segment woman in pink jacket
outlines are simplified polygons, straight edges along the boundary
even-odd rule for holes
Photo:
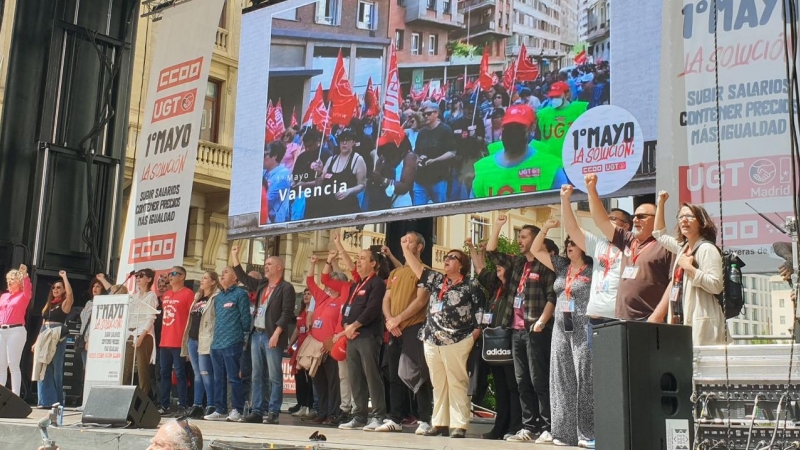
[[[19,266],[19,270],[12,270],[7,273],[6,278],[8,291],[0,295],[0,385],[5,386],[7,381],[7,371],[11,372],[12,392],[19,396],[21,383],[20,359],[27,337],[27,332],[25,328],[25,315],[32,296],[32,286],[27,272],[27,268],[24,264]]]

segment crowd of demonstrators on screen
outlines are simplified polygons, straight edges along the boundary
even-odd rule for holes
[[[262,224],[304,220],[471,199],[558,189],[567,180],[561,157],[564,138],[570,125],[588,109],[608,103],[610,83],[607,62],[548,73],[533,82],[517,83],[510,91],[499,84],[483,91],[468,84],[464,92],[449,92],[439,100],[415,101],[411,95],[406,96],[400,108],[405,137],[399,146],[391,143],[378,146],[379,118],[369,116],[353,118],[348,127],[334,126],[323,133],[312,125],[287,129],[279,139],[265,143],[262,185]]]

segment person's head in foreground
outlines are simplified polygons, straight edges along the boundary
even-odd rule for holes
[[[171,420],[159,428],[150,445],[146,450],[203,450],[203,440],[201,430],[195,425],[190,423],[184,419],[179,420]]]

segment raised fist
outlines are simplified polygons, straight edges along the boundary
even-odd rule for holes
[[[569,184],[565,184],[561,186],[560,193],[561,197],[564,198],[569,199],[573,193],[574,189],[575,188],[571,185]]]
[[[66,278],[67,274],[67,272],[63,270],[60,270],[59,272],[59,276],[63,278]]]
[[[551,229],[560,227],[560,223],[557,219],[553,218],[549,218],[544,224],[544,228]]]
[[[669,197],[669,195],[667,191],[662,190],[658,192],[657,200],[659,205],[665,205]]]
[[[239,247],[237,244],[233,244],[231,247],[231,251],[232,255],[237,256],[238,256],[239,248]]]
[[[311,264],[316,264],[318,262],[318,258],[315,254],[311,256],[310,259]]]
[[[499,216],[498,216],[496,220],[496,226],[501,227],[507,223],[508,219],[507,215],[503,214]]]
[[[584,179],[587,189],[592,190],[596,190],[597,184],[597,175],[595,174],[588,174],[584,176]]]
[[[338,255],[338,251],[336,250],[330,250],[328,256],[327,260],[329,263],[333,261]]]

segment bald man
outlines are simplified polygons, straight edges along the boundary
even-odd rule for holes
[[[253,412],[241,420],[247,423],[259,423],[278,424],[281,406],[283,402],[283,383],[282,360],[284,350],[288,345],[288,326],[294,318],[294,311],[296,299],[296,293],[292,284],[284,280],[284,262],[280,257],[272,256],[266,259],[264,267],[264,279],[258,280],[247,275],[242,268],[239,262],[237,245],[232,245],[232,260],[237,277],[249,290],[257,292],[252,318],[253,324],[251,335],[252,381]],[[265,401],[265,387],[267,378],[269,382],[269,402]]]
[[[190,424],[186,421],[171,420],[159,428],[159,430],[151,441],[150,445],[146,450],[203,450],[203,439],[201,431],[196,425]]]

